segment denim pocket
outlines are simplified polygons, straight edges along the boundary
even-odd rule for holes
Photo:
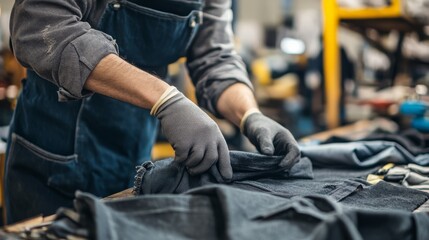
[[[79,166],[76,154],[65,156],[51,153],[35,145],[17,134],[12,133],[11,145],[8,160],[8,171],[11,176],[33,175],[32,177],[63,194],[69,197],[73,197],[76,190],[80,189],[84,189],[84,183],[82,171]],[[32,187],[32,182],[27,182],[28,186]],[[11,182],[15,181],[12,176]]]
[[[364,184],[360,182],[352,180],[346,180],[340,184],[334,185],[328,185],[330,184],[324,185],[325,190],[326,189],[330,189],[331,190],[328,195],[335,199],[338,202],[348,197],[354,193],[360,191],[364,189]]]
[[[300,196],[313,194],[317,194],[331,197],[337,201],[341,201],[354,193],[359,191],[365,188],[365,184],[358,180],[343,180],[341,179],[332,181],[308,180],[304,181],[300,180],[296,181],[292,180],[266,179],[260,179],[257,181],[250,180],[246,181],[238,181],[233,184],[238,185],[243,188],[252,190],[261,191],[286,198],[290,198],[296,196]]]
[[[334,199],[330,198],[326,196],[316,195],[311,195],[303,197],[295,197],[287,202],[283,203],[279,203],[278,205],[269,207],[256,211],[248,217],[252,220],[264,220],[287,219],[291,219],[296,222],[301,221],[308,223],[324,221],[334,215],[339,214],[343,212],[341,205],[337,204]]]

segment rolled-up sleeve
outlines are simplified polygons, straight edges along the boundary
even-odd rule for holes
[[[100,60],[109,54],[118,54],[118,48],[114,40],[109,36],[100,31],[93,29],[89,23],[83,20],[91,7],[91,1],[61,0],[17,0],[12,11],[10,26],[12,46],[15,55],[22,65],[34,71],[42,77],[58,86],[59,100],[63,101],[83,98],[91,94],[83,88],[88,77]]]
[[[217,101],[224,90],[235,83],[243,83],[253,88],[247,74],[245,66],[241,58],[234,49],[232,28],[231,23],[232,19],[231,0],[206,0],[203,16],[203,21],[193,42],[187,56],[188,61],[187,64],[190,75],[196,87],[196,93],[199,105],[212,113],[218,117],[221,117],[216,108]]]

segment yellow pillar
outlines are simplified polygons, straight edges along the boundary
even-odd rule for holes
[[[341,94],[340,81],[340,55],[338,39],[339,18],[336,0],[322,0],[323,7],[324,25],[324,70],[325,82],[326,108],[326,123],[328,128],[334,128],[340,125],[340,118],[339,103]]]

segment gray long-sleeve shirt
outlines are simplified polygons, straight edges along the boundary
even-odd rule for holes
[[[94,28],[98,24],[107,4],[113,0],[16,0],[12,13],[10,26],[12,45],[15,55],[22,65],[33,70],[42,77],[59,86],[60,100],[80,99],[92,94],[83,88],[86,80],[99,61],[110,53],[119,55],[117,44],[112,37]],[[231,27],[230,26],[231,21],[230,0],[206,0],[203,12],[203,22],[187,54],[187,64],[190,75],[196,87],[197,98],[200,106],[219,116],[216,109],[216,104],[219,97],[226,88],[235,83],[240,82],[252,87],[241,59],[234,50]]]

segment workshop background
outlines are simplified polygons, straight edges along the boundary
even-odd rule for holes
[[[256,97],[261,107],[261,111],[289,129],[303,145],[326,140],[326,131],[334,132],[336,136],[351,137],[357,139],[369,132],[381,129],[387,132],[393,133],[412,128],[422,133],[429,132],[428,106],[429,102],[429,1],[425,0],[238,0],[233,2],[234,20],[233,29],[235,33],[237,50],[245,62],[250,77],[254,84]],[[25,76],[25,69],[18,64],[9,47],[9,32],[8,28],[10,13],[14,0],[0,0],[1,13],[0,18],[0,151],[1,161],[4,161],[8,128],[21,86],[20,82]],[[221,119],[216,119],[229,144],[230,149],[249,151],[255,150],[239,131],[239,129]],[[170,77],[189,98],[194,99],[194,91],[184,66],[185,58],[169,67]],[[175,154],[161,135],[153,151],[153,159],[169,157]]]
[[[271,0],[267,1],[251,0],[234,1],[233,7],[235,15],[234,28],[236,39],[237,50],[245,61],[250,76],[255,86],[257,99],[264,113],[288,128],[297,139],[323,131],[362,121],[383,118],[391,120],[394,125],[384,124],[389,132],[413,127],[425,132],[429,131],[429,123],[425,118],[427,106],[426,101],[429,83],[428,71],[429,55],[429,24],[428,1],[422,0],[405,1],[397,0],[324,0]],[[254,150],[237,128],[223,121],[218,120],[231,149]],[[183,88],[189,98],[194,96],[183,67],[172,65],[172,77],[177,77],[179,82],[185,83]],[[171,155],[172,151],[160,144],[154,150],[155,156],[164,157]],[[379,125],[364,122],[373,128]]]

